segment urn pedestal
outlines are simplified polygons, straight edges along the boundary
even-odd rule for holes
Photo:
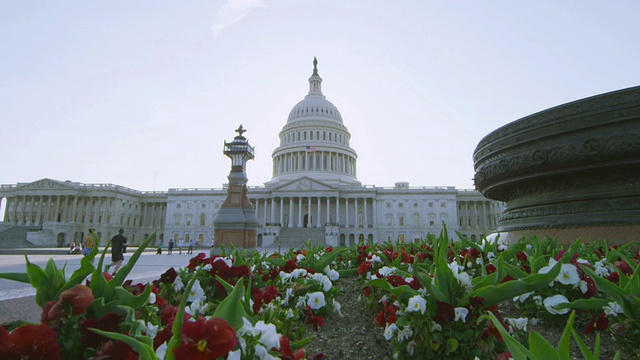
[[[475,187],[488,198],[503,201],[507,204],[497,230],[508,242],[517,241],[524,235],[551,236],[567,244],[580,238],[584,240],[605,239],[620,242],[640,240],[640,87],[634,87],[583,99],[551,108],[515,121],[495,130],[482,139],[474,152]]]

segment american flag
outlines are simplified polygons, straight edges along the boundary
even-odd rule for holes
[[[306,152],[308,153],[315,152],[316,150],[316,146],[306,146]]]

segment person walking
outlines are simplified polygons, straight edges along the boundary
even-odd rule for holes
[[[192,254],[193,252],[193,245],[194,241],[192,240],[190,240],[189,243],[189,245],[187,254]]]
[[[174,243],[173,239],[170,239],[168,246],[168,255],[171,255],[174,247]]]
[[[162,254],[163,241],[161,239],[157,244],[157,250],[156,254],[158,255]]]
[[[113,274],[115,275],[119,269],[124,259],[123,248],[127,241],[126,237],[123,234],[125,229],[120,228],[119,233],[112,238],[111,243],[112,263],[106,267],[107,273],[111,266],[114,266]]]
[[[85,244],[82,252],[84,256],[86,256],[90,255],[92,251],[94,246],[96,246],[98,242],[98,238],[94,228],[89,228],[89,233],[85,240]]]

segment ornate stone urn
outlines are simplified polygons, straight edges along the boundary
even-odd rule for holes
[[[497,227],[502,239],[515,242],[524,235],[548,235],[566,243],[575,241],[578,237],[584,240],[606,239],[621,242],[640,241],[640,86],[590,97],[551,108],[517,120],[497,129],[483,138],[474,151],[475,187],[488,198],[504,201],[507,205]]]

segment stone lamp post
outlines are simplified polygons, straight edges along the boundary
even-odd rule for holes
[[[247,161],[254,159],[254,149],[243,135],[247,130],[241,125],[235,130],[238,134],[230,143],[224,142],[223,154],[230,158],[232,163],[231,170],[228,176],[229,183],[227,196],[214,220],[214,248],[212,252],[216,252],[221,246],[230,244],[240,248],[252,248],[256,246],[256,235],[258,224],[256,213],[247,195],[247,186],[246,165]]]

